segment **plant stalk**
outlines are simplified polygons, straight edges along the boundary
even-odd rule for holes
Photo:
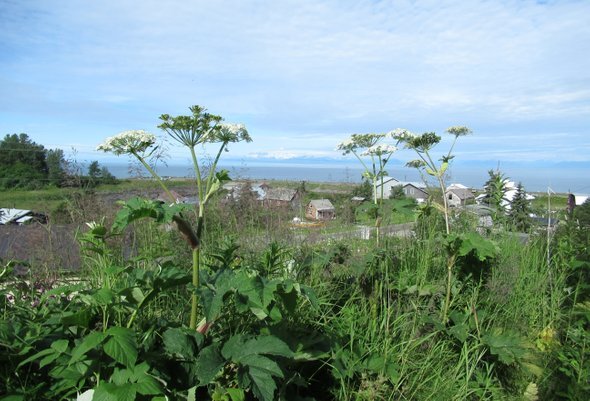
[[[200,247],[197,247],[192,250],[193,267],[192,265],[192,278],[193,290],[191,298],[191,313],[190,318],[189,329],[196,330],[197,321],[198,303],[198,296],[196,292],[199,286],[199,278],[200,256]]]

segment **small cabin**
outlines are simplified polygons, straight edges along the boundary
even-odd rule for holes
[[[314,220],[330,220],[335,219],[335,208],[331,202],[327,199],[311,200],[306,209],[306,218]]]

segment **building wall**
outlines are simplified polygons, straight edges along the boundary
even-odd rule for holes
[[[408,197],[410,197],[416,199],[426,199],[429,195],[424,191],[411,185],[408,185],[404,187],[404,194]]]

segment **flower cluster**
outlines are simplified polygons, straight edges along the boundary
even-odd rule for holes
[[[385,137],[385,134],[352,134],[349,139],[344,141],[337,146],[336,150],[343,151],[346,155],[359,149],[369,148],[377,144],[381,140]]]
[[[370,147],[360,154],[362,156],[377,156],[388,155],[395,152],[398,148],[392,145],[386,144],[378,144]]]
[[[142,130],[131,130],[122,132],[112,137],[107,138],[104,143],[100,144],[96,149],[106,152],[111,152],[117,155],[126,154],[135,154],[142,153],[156,142],[156,138],[154,135]]]
[[[217,137],[215,139],[216,141],[225,143],[242,141],[251,142],[252,140],[244,124],[224,123],[219,124],[219,129]]]
[[[407,142],[411,140],[417,136],[413,133],[406,129],[401,128],[397,128],[389,132],[388,135],[399,143],[400,142]]]
[[[446,132],[450,134],[456,136],[454,137],[464,136],[468,135],[472,133],[472,130],[465,126],[453,126],[448,128],[447,128]]]

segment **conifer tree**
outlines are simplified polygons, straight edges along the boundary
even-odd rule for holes
[[[510,220],[516,230],[520,231],[525,232],[529,230],[531,226],[531,220],[530,216],[531,210],[530,204],[526,197],[526,193],[522,184],[518,182],[515,195],[511,202],[511,206],[510,210],[509,215]]]

